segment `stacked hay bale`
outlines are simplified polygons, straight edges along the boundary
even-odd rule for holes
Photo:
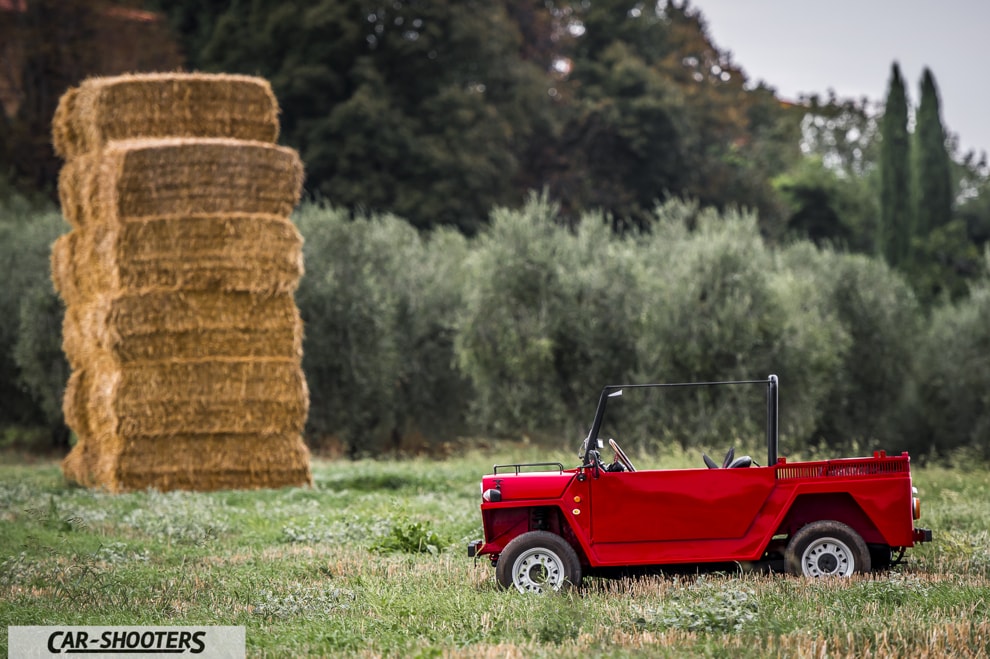
[[[308,393],[301,367],[302,324],[292,296],[302,273],[301,238],[289,218],[301,191],[302,167],[296,152],[274,145],[278,130],[276,101],[266,80],[242,76],[187,74],[152,74],[88,80],[63,95],[53,124],[54,148],[65,160],[58,188],[65,216],[73,228],[53,245],[52,268],[54,284],[67,305],[62,344],[73,371],[62,404],[66,420],[80,440],[63,463],[63,471],[72,481],[116,491],[148,488],[205,490],[296,485],[310,482],[309,454],[300,436],[308,410]]]

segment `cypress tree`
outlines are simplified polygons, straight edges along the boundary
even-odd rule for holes
[[[877,237],[877,251],[894,267],[903,265],[908,257],[912,234],[910,204],[910,147],[908,129],[908,109],[906,92],[898,64],[893,62],[881,130],[881,211]]]
[[[927,236],[931,231],[949,223],[951,219],[952,203],[952,188],[950,158],[946,148],[946,137],[940,116],[938,92],[930,70],[925,68],[921,83],[921,93],[917,119],[916,137],[915,186],[916,234],[921,237]]]

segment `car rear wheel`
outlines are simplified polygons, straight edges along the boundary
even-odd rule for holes
[[[521,535],[511,541],[500,554],[496,568],[496,579],[503,588],[515,587],[521,593],[560,591],[579,585],[581,578],[581,566],[577,555],[572,546],[556,534],[545,531],[532,531]]]
[[[823,520],[806,525],[795,534],[788,544],[785,553],[787,568],[791,574],[808,577],[839,576],[848,577],[855,573],[869,572],[871,568],[871,558],[870,553],[863,539],[849,526],[833,520]]]

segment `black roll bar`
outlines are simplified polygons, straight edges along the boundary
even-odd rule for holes
[[[772,373],[768,378],[767,383],[768,387],[767,392],[767,449],[768,453],[767,462],[767,466],[774,466],[777,462],[778,454],[779,432],[779,394],[778,377]]]

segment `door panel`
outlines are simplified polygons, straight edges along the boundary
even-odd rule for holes
[[[592,543],[613,543],[725,539],[742,538],[751,526],[763,507],[775,484],[774,470],[770,468],[739,468],[735,469],[700,469],[601,473],[600,478],[592,480],[590,487],[592,503]]]

